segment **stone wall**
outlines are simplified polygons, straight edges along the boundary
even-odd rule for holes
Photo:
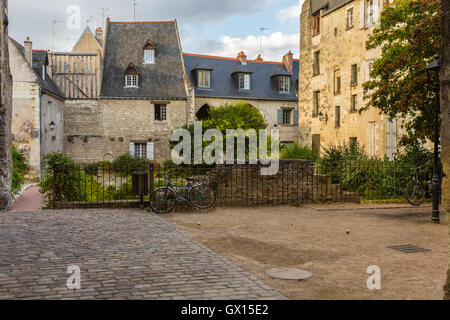
[[[65,131],[64,136],[64,153],[78,162],[85,163],[114,159],[128,152],[130,142],[155,142],[155,160],[161,162],[170,158],[169,142],[172,131],[186,125],[186,112],[187,102],[183,100],[175,101],[126,100],[114,99],[102,99],[98,100],[82,100],[66,101],[64,116]],[[154,103],[167,103],[167,121],[159,122],[155,120]]]
[[[11,205],[11,162],[11,121],[12,99],[12,79],[9,66],[8,33],[8,11],[7,0],[0,0],[0,211],[9,210]]]

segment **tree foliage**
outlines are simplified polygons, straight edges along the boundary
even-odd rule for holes
[[[434,138],[434,88],[435,78],[427,76],[425,68],[440,51],[441,44],[440,25],[440,0],[397,0],[393,5],[387,6],[381,15],[380,27],[376,28],[366,44],[367,49],[381,49],[382,53],[381,57],[374,62],[370,75],[372,80],[365,83],[364,88],[370,99],[363,111],[372,106],[380,109],[382,113],[391,118],[399,118],[406,119],[403,125],[407,133],[401,140],[402,145],[413,143],[418,140],[422,142]]]

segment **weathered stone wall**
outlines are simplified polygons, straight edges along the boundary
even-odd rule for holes
[[[8,9],[7,0],[0,0],[0,211],[9,210],[11,205],[11,173],[12,169],[11,152],[11,122],[12,100],[12,78],[9,65],[8,34]]]
[[[442,0],[442,8],[443,12],[442,27],[443,42],[441,72],[441,101],[442,123],[442,136],[441,140],[442,146],[442,162],[444,166],[444,170],[447,176],[444,180],[443,189],[443,203],[448,215],[447,221],[450,221],[450,0]],[[445,288],[445,298],[450,300],[450,242],[449,244],[449,269],[447,279],[447,284]]]
[[[71,157],[78,162],[86,163],[104,160],[111,160],[128,152],[130,142],[144,142],[151,141],[155,143],[155,160],[161,162],[170,158],[169,142],[172,131],[186,125],[186,101],[165,101],[160,103],[167,103],[167,121],[160,122],[155,121],[154,104],[158,101],[140,100],[101,99],[93,100],[66,101],[64,116],[65,131],[64,136],[64,153]]]
[[[369,147],[369,122],[375,122],[375,155],[383,157],[386,153],[387,135],[387,120],[373,108],[360,114],[356,112],[351,112],[351,95],[357,95],[357,111],[365,104],[362,84],[368,80],[368,63],[379,56],[380,52],[376,50],[369,51],[365,50],[365,44],[374,28],[360,28],[360,0],[356,0],[323,17],[321,25],[321,33],[313,37],[313,18],[310,12],[310,3],[306,0],[303,6],[301,17],[299,91],[300,129],[300,144],[312,145],[312,135],[320,134],[322,149],[330,144],[337,145],[348,143],[351,137],[356,137],[361,145]],[[323,115],[322,121],[317,117],[313,117],[313,97],[315,91],[320,91],[320,105],[319,110]],[[341,73],[341,94],[334,94],[334,73],[337,69]],[[314,76],[313,69],[314,53],[320,50],[320,75]],[[353,28],[346,29],[346,12],[348,8],[353,8]],[[351,87],[351,68],[352,64],[357,64],[357,85]],[[340,109],[340,128],[335,128],[335,109],[338,105]],[[396,127],[400,135],[401,125],[399,121]],[[383,1],[378,0],[381,7]]]
[[[250,100],[246,99],[245,101],[257,108],[267,123],[269,129],[273,128],[276,123],[277,125],[277,112],[280,108],[285,107],[291,108],[298,109],[298,105],[297,102],[284,101]],[[240,99],[207,98],[199,97],[195,97],[195,113],[197,113],[205,104],[216,107],[227,103],[231,104],[236,103]],[[280,141],[287,142],[298,142],[298,127],[293,125],[279,126],[280,132]]]

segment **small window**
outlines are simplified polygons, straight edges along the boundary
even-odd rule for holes
[[[374,0],[366,0],[366,9],[365,18],[366,16],[365,26],[367,26],[369,27],[373,25],[375,21],[374,20]]]
[[[147,144],[145,143],[134,143],[135,153],[134,155],[136,158],[145,159],[147,158]]]
[[[353,112],[357,112],[357,95],[352,95],[351,98],[351,107],[350,111]]]
[[[314,77],[315,76],[320,74],[320,51],[316,51],[318,52],[314,52],[313,72]]]
[[[210,78],[210,71],[204,70],[199,70],[198,73],[198,87],[201,88],[209,88],[211,87]]]
[[[318,117],[319,112],[320,96],[320,91],[315,91],[313,95],[313,117]]]
[[[358,84],[358,75],[357,64],[353,64],[351,67],[351,85],[354,86]]]
[[[336,94],[336,95],[341,93],[341,79],[340,70],[336,70],[335,72],[334,70],[334,94]]]
[[[166,121],[167,119],[167,105],[161,104],[155,104],[155,121]]]
[[[285,125],[291,125],[291,118],[292,110],[290,109],[283,109],[283,120],[282,124]]]
[[[246,74],[242,73],[240,74],[239,75],[239,89],[242,90],[250,90],[251,88],[251,76],[250,74]]]
[[[340,106],[336,106],[338,107],[335,107],[335,128],[340,128],[341,126],[341,121]]]
[[[130,88],[137,88],[138,86],[138,75],[126,75],[125,78],[125,87]]]
[[[279,91],[282,93],[289,93],[290,91],[290,77],[286,76],[281,76],[279,82]]]
[[[321,18],[320,13],[315,16],[314,17],[314,23],[313,30],[313,34],[316,35],[320,34],[320,30]]]
[[[144,50],[144,63],[149,64],[154,64],[155,62],[155,50],[151,49],[148,49]]]
[[[347,8],[346,15],[346,26],[348,30],[354,26],[353,18],[354,14],[353,16],[354,10],[353,12],[353,7],[348,9]]]

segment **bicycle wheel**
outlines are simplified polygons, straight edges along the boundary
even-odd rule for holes
[[[201,184],[201,185],[194,186],[189,192],[189,198],[191,202],[196,208],[201,209],[206,209],[212,207],[215,203],[216,199],[216,195],[214,191],[209,185],[205,184]]]
[[[415,182],[411,182],[406,186],[405,191],[405,195],[409,203],[414,206],[418,206],[422,205],[425,200],[425,197],[426,193],[421,183],[417,182],[413,181]]]
[[[155,213],[167,213],[173,210],[176,204],[176,196],[173,190],[163,187],[154,191],[150,198],[150,206]]]

